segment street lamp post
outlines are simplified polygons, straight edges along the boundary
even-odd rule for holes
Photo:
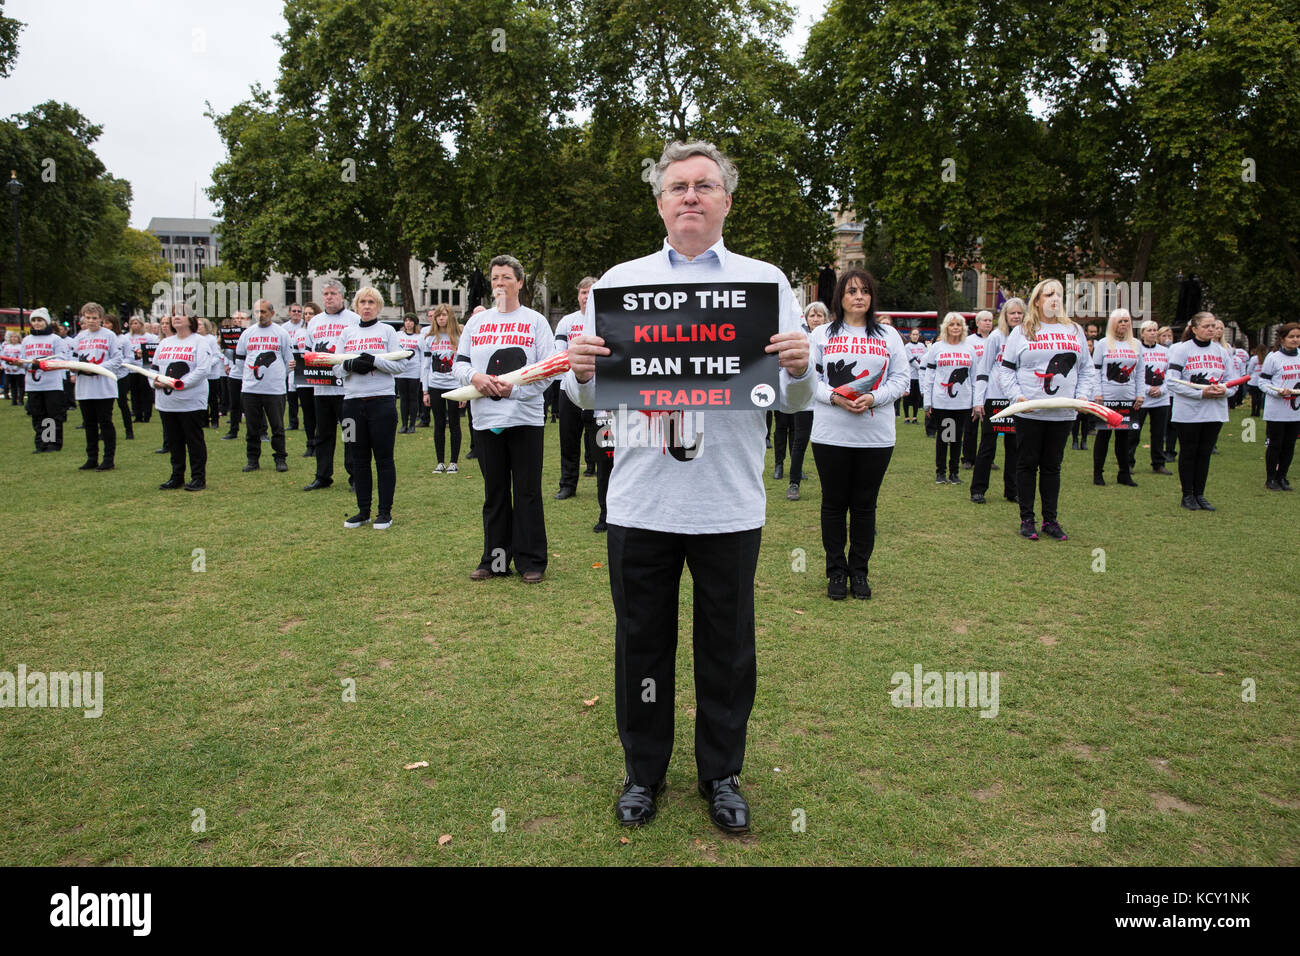
[[[16,258],[16,266],[18,302],[18,314],[20,334],[25,332],[21,270],[21,253],[18,211],[18,199],[24,185],[16,178],[16,171],[11,170],[11,180],[5,185],[12,201],[12,213]]]

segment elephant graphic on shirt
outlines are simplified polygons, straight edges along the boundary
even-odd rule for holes
[[[1037,377],[1043,379],[1043,390],[1046,395],[1055,395],[1060,387],[1054,387],[1052,381],[1055,376],[1068,376],[1073,370],[1078,360],[1077,354],[1070,352],[1055,354],[1047,364],[1044,371],[1034,373]]]
[[[956,398],[956,389],[969,380],[970,370],[969,366],[962,366],[953,370],[949,379],[944,385],[949,398]]]
[[[523,368],[527,365],[527,353],[521,347],[507,347],[496,350],[489,359],[485,372],[489,375],[496,376]],[[489,396],[494,401],[500,401],[499,396]]]
[[[179,380],[189,373],[191,369],[188,363],[181,361],[174,361],[167,364],[164,374],[170,378]],[[173,393],[174,389],[165,387],[163,393],[169,395]]]
[[[261,381],[263,376],[263,370],[273,365],[277,361],[277,356],[276,352],[266,351],[258,354],[252,364],[253,373],[255,380]]]

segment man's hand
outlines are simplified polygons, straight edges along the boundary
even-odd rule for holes
[[[791,376],[797,378],[805,374],[808,368],[810,352],[808,336],[801,330],[774,334],[769,340],[770,344],[765,348],[765,352],[778,354],[780,367],[786,369]]]
[[[977,405],[972,408],[972,420],[974,421],[983,420],[985,411],[983,405]]]
[[[423,394],[423,405],[426,407],[431,407],[430,395],[426,390]]]
[[[595,373],[595,356],[607,356],[612,353],[605,345],[604,339],[597,335],[573,335],[569,341],[569,355],[570,367],[579,383],[589,382]]]

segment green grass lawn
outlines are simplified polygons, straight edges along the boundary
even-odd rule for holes
[[[735,839],[713,829],[695,789],[690,631],[679,648],[676,753],[656,822],[625,832],[611,814],[623,763],[614,723],[613,623],[593,479],[582,479],[577,498],[557,503],[558,430],[549,425],[544,487],[551,562],[544,584],[467,580],[481,549],[482,481],[472,460],[457,476],[436,476],[431,430],[398,436],[398,487],[391,530],[341,528],[356,503],[343,484],[305,495],[311,473],[301,432],[290,432],[290,472],[242,473],[243,443],[210,439],[207,492],[155,491],[168,474],[157,418],[120,445],[115,472],[81,473],[83,433],[69,426],[63,453],[32,456],[30,420],[7,403],[0,406],[0,515],[6,529],[0,670],[104,672],[104,715],[87,720],[79,710],[0,709],[0,863],[182,865],[432,864],[1300,864],[1300,776],[1296,758],[1299,595],[1285,540],[1300,524],[1300,497],[1264,491],[1262,424],[1253,443],[1242,441],[1242,409],[1224,430],[1207,491],[1217,514],[1182,512],[1176,479],[1137,471],[1140,488],[1104,487],[1091,485],[1091,453],[1067,451],[1060,519],[1072,540],[1025,542],[995,471],[988,505],[970,505],[968,488],[933,484],[933,447],[919,426],[905,426],[883,486],[870,601],[827,601],[818,521],[821,486],[811,478],[795,504],[772,479],[758,578],[758,692],[742,783],[754,809],[754,832]],[[892,707],[891,674],[925,670],[999,672],[999,714],[986,720],[974,709]],[[1254,680],[1256,701],[1242,701],[1244,679]],[[355,702],[344,702],[344,680],[355,680]],[[689,628],[689,582],[680,619]]]

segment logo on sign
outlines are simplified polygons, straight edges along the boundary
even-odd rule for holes
[[[751,390],[750,396],[752,403],[761,408],[765,408],[772,404],[775,400],[775,391],[768,383],[760,383]]]

